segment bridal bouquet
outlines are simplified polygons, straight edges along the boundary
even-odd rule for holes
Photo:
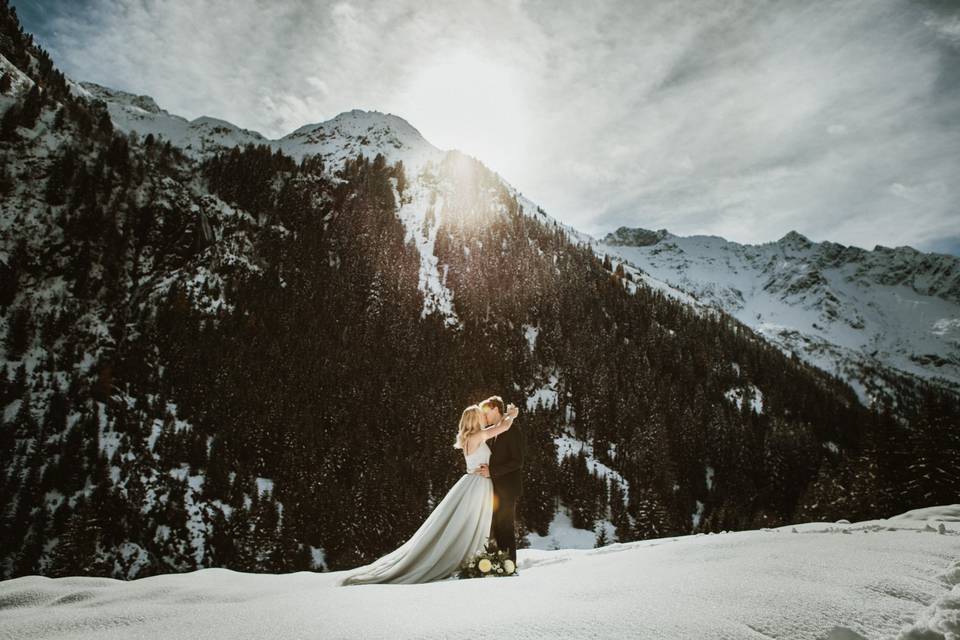
[[[495,541],[490,539],[483,550],[478,551],[475,555],[461,565],[458,575],[459,578],[471,578],[495,576],[500,577],[508,576],[514,573],[516,568],[507,551],[499,550]]]

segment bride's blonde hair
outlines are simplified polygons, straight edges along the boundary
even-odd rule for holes
[[[463,410],[460,421],[454,448],[464,449],[467,437],[480,431],[483,426],[483,419],[484,413],[480,406],[476,404],[472,404]]]

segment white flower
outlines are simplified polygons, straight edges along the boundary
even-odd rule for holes
[[[514,573],[516,567],[513,561],[509,559],[504,561],[504,568],[508,574]]]
[[[478,568],[481,572],[486,573],[490,571],[492,567],[492,563],[487,559],[485,558],[480,560],[478,564]]]

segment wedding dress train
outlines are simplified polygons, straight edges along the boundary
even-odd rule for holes
[[[493,510],[493,488],[491,479],[473,473],[481,463],[489,463],[491,451],[486,442],[482,442],[474,452],[465,456],[467,472],[457,481],[410,539],[397,549],[367,565],[355,569],[339,582],[340,586],[379,583],[420,583],[445,578],[456,572],[462,563],[484,547],[490,535]]]

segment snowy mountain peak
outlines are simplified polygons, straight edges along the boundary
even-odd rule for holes
[[[412,147],[425,146],[437,149],[423,138],[421,133],[406,120],[398,115],[373,110],[354,109],[337,114],[331,119],[323,122],[304,125],[281,139],[301,138],[322,131],[331,134],[335,132],[345,136],[361,136],[391,135],[400,144],[404,144]]]
[[[794,247],[800,249],[809,249],[815,244],[806,237],[795,230],[791,230],[776,242],[782,246]]]
[[[165,110],[161,109],[154,99],[147,95],[139,95],[107,87],[88,81],[83,81],[78,84],[89,93],[89,95],[95,98],[100,99],[109,104],[111,103],[120,104],[135,108],[153,114],[163,114],[170,115]]]
[[[617,246],[647,246],[655,244],[665,238],[673,238],[678,237],[663,228],[655,231],[643,228],[632,228],[621,225],[616,231],[609,233],[604,237],[603,242],[610,245]]]
[[[330,120],[305,125],[272,143],[296,159],[308,153],[321,155],[325,160],[340,163],[346,156],[361,154],[371,157],[381,152],[390,162],[401,160],[416,173],[428,160],[438,161],[446,153],[428,142],[418,130],[402,117],[374,110],[353,109],[338,114]]]

